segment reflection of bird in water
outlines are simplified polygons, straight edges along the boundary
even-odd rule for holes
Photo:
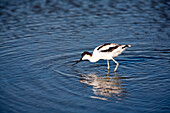
[[[112,58],[115,57],[122,53],[126,48],[131,47],[131,45],[119,45],[115,43],[107,43],[102,45],[101,45],[95,48],[93,52],[93,56],[91,53],[87,52],[86,51],[82,53],[81,59],[78,61],[77,62],[77,63],[83,60],[89,60],[91,62],[96,62],[101,59],[107,60],[108,67],[108,71],[110,69],[109,62],[109,60],[112,60],[117,64],[114,70],[115,71],[116,71],[119,65],[119,63],[115,60]]]
[[[118,73],[114,73],[116,74],[116,77],[108,77],[110,76],[104,77],[98,77],[98,76],[94,74],[90,74],[87,76],[82,76],[82,80],[81,78],[80,82],[83,83],[87,84],[94,87],[92,89],[95,95],[99,95],[109,97],[117,98],[119,101],[119,99],[121,100],[124,95],[122,95],[126,92],[125,90],[127,89],[123,88],[122,87],[121,82],[118,80],[120,79],[117,74]],[[94,97],[96,98],[103,99],[100,97]],[[106,100],[105,98],[104,100]]]

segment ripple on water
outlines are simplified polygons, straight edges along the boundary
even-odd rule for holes
[[[45,78],[50,80],[53,79],[51,78],[56,79],[58,84],[57,89],[59,89],[66,93],[68,93],[75,96],[80,96],[83,98],[88,98],[86,99],[95,98],[105,100],[114,100],[119,101],[123,100],[120,98],[125,97],[127,91],[126,90],[126,83],[121,82],[121,80],[125,79],[130,79],[134,78],[129,76],[120,77],[116,74],[116,77],[111,77],[115,74],[107,75],[106,68],[106,63],[102,61],[98,63],[82,62],[78,64],[73,66],[73,65],[78,58],[76,56],[80,56],[81,52],[73,52],[75,53],[70,53],[57,55],[45,58],[40,60],[34,61],[30,64],[30,68],[41,70],[45,70],[49,71],[52,75],[52,78],[51,77]],[[82,91],[83,90],[81,89],[85,87],[87,87],[84,90],[88,89],[85,95]],[[49,84],[44,84],[45,87]],[[125,65],[124,68],[126,67]]]
[[[169,35],[168,8],[168,2],[157,0],[152,0],[152,2],[144,1],[123,1],[125,2],[107,0],[103,1],[71,1],[67,0],[63,1],[51,1],[47,0],[40,3],[40,1],[29,1],[31,2],[3,0],[0,5],[2,11],[0,11],[0,23],[1,27],[0,40],[0,72],[1,76],[0,83],[1,83],[0,108],[6,112],[51,112],[80,112],[109,112],[114,110],[116,112],[165,112],[169,111],[169,107],[167,103],[169,103],[169,64],[170,60],[169,53]],[[98,45],[107,42],[113,42],[121,44],[132,44],[132,48],[130,48],[121,55],[115,58],[120,64],[117,73],[112,72],[115,66],[114,62],[110,61],[111,69],[109,74],[107,74],[107,62],[102,60],[96,63],[82,62],[74,66],[71,65],[79,58],[82,51],[91,50]]]

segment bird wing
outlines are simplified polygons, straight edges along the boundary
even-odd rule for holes
[[[118,44],[114,43],[107,43],[102,45],[101,45],[95,48],[93,52],[94,57],[95,56],[98,56],[100,54],[98,53],[106,52],[110,52],[108,51],[118,46]]]
[[[119,45],[115,43],[106,43],[108,44],[104,44],[102,45],[97,47],[97,51],[100,52],[110,52],[119,47]]]

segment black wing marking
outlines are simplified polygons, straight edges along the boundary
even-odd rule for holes
[[[98,47],[97,50],[98,50],[107,45],[110,45],[112,43],[108,43],[104,44]]]
[[[105,50],[101,50],[101,52],[111,52],[119,47],[118,44],[117,46],[111,47]]]
[[[126,45],[121,48],[123,49],[128,47],[130,46]]]

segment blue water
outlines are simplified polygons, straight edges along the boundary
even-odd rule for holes
[[[170,6],[170,2],[163,0],[83,0],[8,0],[1,0],[0,3],[0,113],[62,113],[66,112],[73,113],[141,113],[170,113],[170,75],[170,43],[169,39],[170,23]],[[72,65],[80,58],[83,51],[87,51],[92,52],[95,47],[102,44],[110,43],[129,44],[133,46],[114,59],[120,63],[116,74],[114,71],[115,63],[110,61],[111,68],[109,75],[107,69],[107,62],[103,60],[96,63],[92,63],[85,61],[76,65]]]

